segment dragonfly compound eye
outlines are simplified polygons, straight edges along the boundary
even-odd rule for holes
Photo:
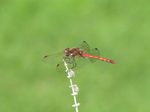
[[[70,48],[66,48],[64,51],[64,54],[67,56],[71,55],[70,54]]]

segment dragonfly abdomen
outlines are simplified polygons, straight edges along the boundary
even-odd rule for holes
[[[105,58],[96,56],[90,55],[86,53],[82,53],[82,57],[86,58],[90,58],[97,59],[107,62],[114,64],[115,64],[117,63],[112,60]]]

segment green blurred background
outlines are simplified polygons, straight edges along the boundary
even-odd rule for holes
[[[111,59],[118,63],[115,65],[100,61],[98,61],[93,64],[89,62],[84,68],[76,71],[76,76],[74,79],[74,83],[78,85],[80,89],[77,100],[80,104],[79,110],[82,112],[150,112],[150,68],[150,64],[149,60],[150,52],[150,1],[120,0],[50,0],[37,1],[21,0],[1,0],[0,3],[0,70],[0,112],[74,112],[75,110],[71,106],[73,103],[73,97],[70,95],[72,90],[68,87],[70,81],[66,78],[67,74],[57,72],[54,65],[45,64],[41,61],[44,55],[59,52],[68,47],[76,47],[84,40],[88,42],[92,48],[96,47],[100,49],[101,55],[103,57]]]

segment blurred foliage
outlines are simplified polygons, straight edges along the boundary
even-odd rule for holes
[[[44,64],[42,61],[43,55],[60,52],[67,47],[73,47],[77,46],[84,40],[88,42],[92,48],[96,47],[100,49],[101,55],[103,57],[111,59],[118,63],[115,65],[100,61],[98,61],[93,64],[89,63],[83,68],[76,71],[76,76],[73,81],[79,86],[80,89],[77,101],[81,103],[79,110],[83,112],[150,112],[150,91],[149,87],[150,83],[150,69],[149,71],[150,64],[149,60],[150,50],[150,33],[149,29],[150,23],[150,1],[121,0],[70,0],[50,0],[52,1],[45,0],[41,1],[17,0],[12,1],[10,0],[0,0],[0,53],[1,51],[0,60],[1,58],[0,66],[0,112],[59,112],[57,111],[65,112],[69,111],[71,112],[75,111],[71,106],[73,103],[73,99],[71,95],[71,89],[67,87],[70,85],[68,79],[66,78],[67,74],[59,73],[55,70],[55,65]]]

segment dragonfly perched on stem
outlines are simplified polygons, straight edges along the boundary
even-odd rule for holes
[[[85,40],[84,42],[83,40],[82,45],[81,43],[78,47],[72,48],[68,48],[64,49],[64,51],[60,53],[48,55],[44,56],[43,61],[46,63],[54,63],[58,62],[56,66],[58,68],[63,65],[61,60],[59,59],[63,59],[61,58],[65,59],[66,63],[68,64],[70,69],[76,68],[77,67],[77,63],[76,60],[80,59],[89,58],[91,62],[95,62],[96,60],[100,60],[110,63],[115,64],[117,63],[112,60],[106,58],[100,57],[99,56],[100,54],[98,49],[97,48],[91,49],[90,48],[90,47]],[[58,60],[61,62],[56,61]]]

